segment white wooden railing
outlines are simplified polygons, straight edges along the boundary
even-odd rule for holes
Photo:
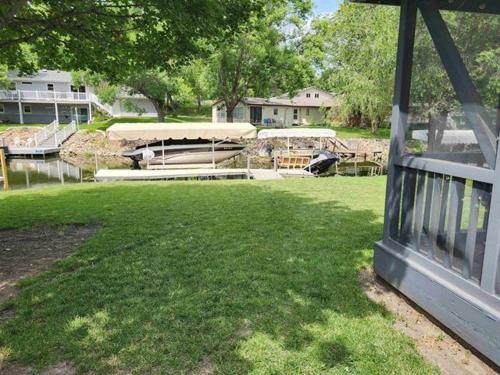
[[[112,116],[112,107],[109,105],[101,102],[97,96],[93,93],[69,92],[47,91],[10,90],[0,90],[0,100],[22,101],[24,100],[50,102],[91,102]]]
[[[78,126],[74,120],[71,123],[62,128],[63,129],[58,130],[51,136],[39,144],[40,147],[53,147],[57,148],[67,139],[78,130]]]
[[[35,147],[36,147],[40,144],[46,140],[58,131],[59,125],[58,121],[54,120],[54,121],[40,130],[34,135],[34,139]]]
[[[12,90],[0,90],[0,100],[24,100],[55,101],[89,101],[90,99],[89,93],[73,92],[44,91]]]
[[[108,112],[108,114],[112,115],[112,106],[109,105],[101,102],[97,96],[93,93],[88,93],[90,101],[100,108],[107,112]]]

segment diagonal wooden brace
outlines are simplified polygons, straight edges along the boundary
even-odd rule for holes
[[[443,64],[460,102],[464,113],[478,141],[481,150],[484,156],[486,161],[491,168],[495,168],[497,138],[489,126],[488,115],[483,106],[481,98],[472,80],[459,52],[439,11],[438,6],[435,0],[419,0],[418,6]]]

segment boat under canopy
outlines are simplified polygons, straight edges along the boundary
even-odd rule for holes
[[[113,125],[107,129],[107,135],[110,140],[143,141],[171,140],[196,139],[204,139],[208,140],[213,139],[221,140],[228,139],[247,139],[256,138],[256,128],[252,125],[248,123],[121,123]]]
[[[330,129],[324,128],[300,129],[288,129],[266,129],[259,131],[258,136],[257,134],[258,139],[283,138],[336,138],[336,132]]]

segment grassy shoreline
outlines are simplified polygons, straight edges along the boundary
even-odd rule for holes
[[[18,298],[13,303],[17,315],[0,327],[0,361],[25,363],[39,369],[62,361],[70,361],[81,373],[186,373],[208,362],[221,374],[241,374],[434,373],[434,369],[418,355],[413,342],[392,328],[392,317],[384,308],[369,301],[360,288],[357,277],[358,269],[371,264],[372,243],[381,237],[385,177],[268,181],[243,181],[87,184],[0,194],[0,228],[83,223],[98,223],[103,228],[72,256],[58,263],[51,271],[22,282]]]

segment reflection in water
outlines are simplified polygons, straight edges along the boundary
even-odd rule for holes
[[[78,167],[59,159],[46,160],[34,159],[10,159],[8,162],[8,174],[10,187],[13,189],[20,189],[46,185],[72,183],[79,183],[93,179],[93,171],[86,170]]]

